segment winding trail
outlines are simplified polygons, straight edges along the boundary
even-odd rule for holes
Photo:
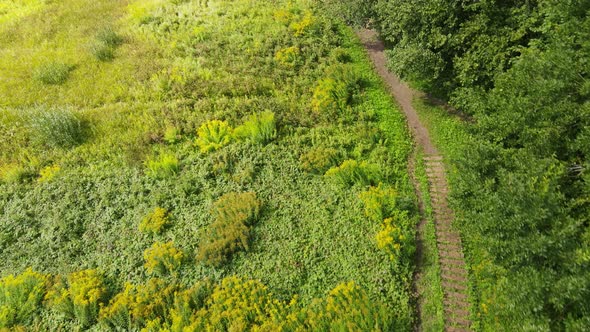
[[[443,293],[444,325],[445,331],[470,331],[469,308],[467,285],[467,276],[460,235],[451,226],[454,216],[447,203],[448,186],[442,157],[432,143],[427,129],[420,121],[417,113],[413,107],[412,103],[415,93],[395,75],[389,72],[383,44],[373,30],[363,29],[357,33],[368,53],[378,73],[387,84],[390,91],[401,107],[407,119],[408,125],[415,141],[423,150],[431,202],[434,212],[435,231],[438,250]],[[421,278],[421,270],[423,234],[424,220],[418,225],[417,254],[417,269],[415,280]],[[418,300],[418,312],[420,312],[420,291],[416,289]],[[419,322],[417,329],[421,330]]]

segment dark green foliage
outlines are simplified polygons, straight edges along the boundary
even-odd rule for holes
[[[357,26],[365,26],[367,23],[373,15],[375,0],[366,0],[362,1],[354,0],[325,0],[323,4],[331,13],[340,17],[347,23]]]
[[[588,175],[588,129],[590,125],[590,68],[588,62],[590,55],[590,3],[581,0],[561,1],[499,1],[495,0],[467,1],[436,0],[427,1],[377,0],[370,12],[384,39],[391,43],[391,67],[403,77],[437,95],[449,98],[454,105],[475,119],[470,127],[471,141],[459,147],[451,137],[442,138],[458,169],[453,181],[454,198],[472,267],[478,302],[476,308],[482,330],[577,330],[586,323],[590,307],[590,261],[588,257],[588,233],[590,209]],[[434,127],[446,124],[433,123]]]

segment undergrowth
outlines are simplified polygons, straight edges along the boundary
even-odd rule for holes
[[[411,147],[404,120],[375,74],[351,31],[309,1],[254,2],[248,1],[114,1],[66,0],[44,3],[41,11],[25,10],[0,27],[0,69],[0,119],[0,275],[23,271],[30,266],[47,274],[63,296],[65,307],[36,303],[23,319],[11,319],[10,325],[42,330],[113,329],[125,330],[265,328],[336,330],[348,327],[355,329],[409,330],[412,322],[409,281],[411,263],[391,261],[389,251],[379,249],[376,238],[386,219],[407,213],[392,223],[408,232],[416,216],[405,164]],[[71,67],[62,84],[46,84],[37,79],[34,71],[47,63],[64,63]],[[367,214],[360,194],[378,188],[389,193],[366,200],[382,206]],[[75,294],[87,295],[77,314],[73,311]],[[402,253],[413,251],[411,231],[400,249]],[[92,44],[104,48],[105,54],[91,54]],[[95,269],[97,274],[82,276],[70,274]],[[243,289],[256,291],[250,299]]]

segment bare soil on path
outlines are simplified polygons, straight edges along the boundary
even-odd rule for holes
[[[417,113],[412,104],[414,97],[419,94],[412,90],[395,75],[388,70],[384,44],[379,40],[376,31],[364,29],[357,32],[358,36],[364,45],[377,72],[388,86],[389,90],[400,106],[405,115],[415,143],[422,149],[425,155],[424,159],[434,217],[435,230],[439,259],[443,293],[444,327],[445,331],[470,331],[469,307],[467,287],[467,276],[460,235],[452,226],[453,212],[449,207],[447,201],[448,185],[446,179],[443,158],[431,141],[427,128],[421,123]],[[416,262],[416,271],[413,284],[418,285],[423,272],[421,265],[423,259],[424,227],[425,221],[423,217],[418,227]],[[420,305],[423,301],[419,287],[415,287],[418,317],[420,317]],[[410,160],[410,170],[414,179],[414,186],[419,190],[414,175],[414,167],[415,161]],[[420,208],[422,213],[424,204],[420,201]],[[420,321],[415,329],[421,330]]]

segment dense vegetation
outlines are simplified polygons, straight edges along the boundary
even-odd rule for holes
[[[436,0],[422,1],[377,0],[332,2],[349,21],[372,22],[390,44],[391,68],[415,85],[447,100],[454,106],[471,117],[471,123],[464,126],[469,133],[441,140],[456,147],[446,147],[458,172],[453,181],[454,202],[469,256],[477,301],[474,316],[478,318],[478,328],[484,330],[585,330],[590,324],[590,175],[588,171],[590,148],[590,39],[590,2],[583,0],[558,0],[466,1]],[[454,131],[458,126],[438,122],[433,124]],[[459,142],[458,137],[469,137],[469,141]]]
[[[409,330],[413,320],[410,297],[411,259],[414,248],[415,206],[406,166],[411,146],[404,122],[349,29],[306,1],[211,1],[161,0],[113,1],[71,0],[57,1],[31,0],[0,2],[0,236],[0,328],[25,327],[39,330],[110,329],[184,330],[343,330]]]

